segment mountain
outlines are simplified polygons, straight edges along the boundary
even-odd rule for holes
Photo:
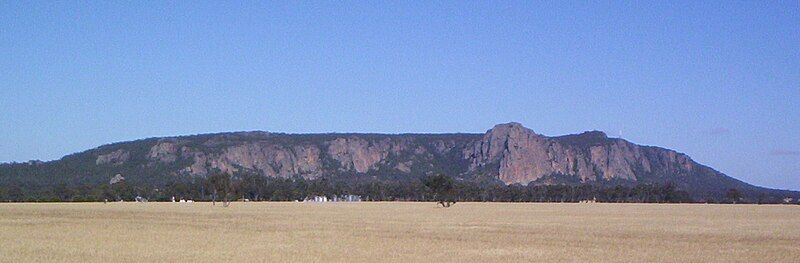
[[[724,198],[729,189],[736,189],[744,196],[764,198],[800,197],[798,192],[763,188],[747,184],[694,161],[686,155],[669,149],[638,145],[619,138],[609,138],[603,132],[592,131],[579,134],[551,137],[540,135],[518,123],[498,124],[484,134],[291,134],[260,132],[239,132],[145,139],[111,144],[67,156],[57,161],[0,164],[0,186],[13,184],[31,187],[56,185],[89,187],[106,184],[116,174],[124,175],[126,182],[143,187],[163,187],[168,182],[190,178],[205,178],[215,171],[227,174],[249,174],[272,178],[302,178],[308,180],[331,178],[345,181],[372,178],[391,180],[409,180],[432,174],[444,173],[457,179],[477,182],[530,185],[596,185],[600,186],[673,185],[696,200],[712,200]]]

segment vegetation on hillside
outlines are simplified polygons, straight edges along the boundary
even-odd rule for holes
[[[578,202],[584,200],[596,200],[602,202],[694,202],[686,192],[677,190],[673,185],[658,185],[642,184],[634,186],[602,186],[585,184],[581,185],[542,185],[530,184],[526,186],[515,184],[489,183],[472,180],[455,180],[450,177],[441,175],[403,180],[387,180],[368,177],[325,177],[311,180],[300,177],[290,178],[272,178],[249,173],[239,173],[232,176],[216,173],[212,176],[183,179],[175,178],[161,186],[153,187],[128,181],[124,184],[113,185],[105,184],[98,186],[87,185],[69,186],[62,184],[41,188],[31,189],[23,185],[0,185],[0,201],[75,201],[132,200],[138,195],[150,200],[167,201],[172,198],[214,201],[222,199],[226,202],[230,199],[245,199],[263,201],[285,201],[302,200],[309,196],[318,195],[331,196],[348,194],[361,195],[365,200],[376,201],[436,201],[444,206],[458,201],[527,202]],[[732,202],[735,200],[716,200],[720,202]]]

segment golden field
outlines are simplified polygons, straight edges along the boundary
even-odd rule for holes
[[[559,261],[576,262],[800,262],[800,206],[775,205],[562,204],[524,203],[459,203],[450,208],[441,208],[432,203],[383,202],[343,203],[284,203],[266,202],[234,203],[228,208],[208,203],[46,203],[0,204],[0,262],[208,262],[212,261],[265,262],[384,262],[502,262]]]

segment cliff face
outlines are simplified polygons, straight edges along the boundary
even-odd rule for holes
[[[378,172],[405,174],[413,173],[413,167],[426,167],[433,171],[441,171],[445,159],[452,155],[459,155],[464,146],[473,142],[477,135],[361,135],[357,134],[295,135],[260,133],[254,134],[232,134],[209,135],[153,139],[142,143],[146,145],[148,150],[139,158],[131,158],[136,152],[108,145],[95,150],[95,163],[99,166],[118,166],[126,163],[150,167],[161,165],[178,168],[172,174],[194,176],[206,176],[214,170],[232,174],[245,171],[272,177],[284,177],[301,176],[312,180],[324,175],[347,174],[362,174]]]
[[[188,137],[157,139],[144,156],[149,163],[186,163],[177,173],[196,176],[206,176],[213,168],[229,174],[244,170],[256,172],[265,176],[280,177],[302,176],[308,178],[316,178],[326,174],[345,173],[363,174],[372,171],[391,173],[412,173],[411,166],[424,164],[454,151],[466,166],[459,169],[459,175],[466,176],[482,173],[494,176],[502,182],[527,184],[531,182],[549,183],[546,179],[553,176],[570,177],[583,182],[618,180],[636,181],[643,177],[661,175],[690,175],[696,164],[686,156],[670,150],[641,146],[619,139],[608,138],[604,133],[596,131],[558,137],[549,137],[538,134],[518,123],[499,124],[482,135],[464,135],[459,141],[446,135],[420,138],[424,135],[326,135],[320,140],[308,137],[287,141],[282,139],[296,135],[260,133],[232,140],[223,135],[213,136],[204,140]],[[95,161],[96,165],[119,165],[131,159],[131,153],[122,149],[98,153]]]
[[[481,140],[476,142],[472,148],[465,151],[465,157],[470,159],[470,169],[475,170],[482,167],[488,167],[492,171],[496,170],[500,180],[507,183],[520,183],[525,184],[555,175],[573,177],[583,182],[618,179],[623,180],[636,181],[639,177],[663,174],[682,175],[691,174],[695,164],[686,156],[670,150],[639,146],[623,140],[608,138],[604,133],[596,131],[558,137],[548,137],[537,134],[517,123],[499,124],[485,134]]]
[[[82,163],[69,164],[75,173],[105,177],[120,173],[135,181],[138,173],[152,179],[160,176],[203,177],[217,170],[227,173],[247,172],[273,177],[287,177],[300,176],[310,179],[338,175],[398,178],[410,178],[440,172],[467,180],[471,178],[492,178],[507,184],[533,184],[583,183],[600,184],[673,183],[688,191],[703,192],[714,191],[718,194],[730,187],[757,189],[693,161],[688,156],[668,149],[637,145],[618,138],[608,138],[603,132],[593,131],[579,134],[553,137],[543,136],[517,123],[508,123],[495,126],[484,134],[407,134],[393,135],[371,134],[278,134],[263,132],[244,132],[147,139],[108,145],[66,157],[53,163],[66,163],[79,159]]]

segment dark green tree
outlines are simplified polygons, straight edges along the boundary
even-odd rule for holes
[[[221,193],[223,200],[223,206],[225,207],[229,206],[229,195],[233,189],[232,179],[230,174],[216,170],[211,173],[208,179],[208,184],[212,191],[212,205],[215,205],[217,198]]]
[[[439,175],[430,176],[423,178],[423,183],[429,190],[432,194],[432,199],[444,207],[450,207],[451,205],[456,203],[453,193],[454,186],[454,182],[452,178],[446,175],[442,174],[437,174]]]
[[[742,196],[738,189],[732,188],[730,188],[726,193],[726,198],[727,198],[732,201],[731,202],[735,204],[739,202]]]

